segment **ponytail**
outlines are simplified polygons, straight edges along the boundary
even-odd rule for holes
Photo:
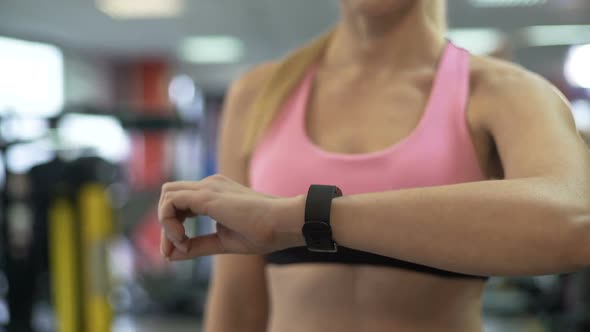
[[[251,105],[251,112],[247,119],[243,149],[245,156],[249,157],[256,145],[262,134],[268,127],[292,91],[299,83],[311,65],[313,65],[321,56],[329,42],[332,32],[329,32],[290,54],[277,64],[271,76],[263,86],[260,92]]]

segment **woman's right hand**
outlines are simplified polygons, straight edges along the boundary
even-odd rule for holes
[[[159,208],[159,219],[162,225],[162,239],[161,248],[162,254],[171,260],[181,260],[210,255],[230,253],[239,254],[261,254],[305,244],[301,231],[303,223],[303,203],[302,196],[291,198],[282,198],[261,194],[222,175],[214,175],[200,181],[188,182],[171,182],[163,186]],[[187,238],[183,224],[186,218],[194,215],[208,215],[217,222],[217,232],[212,234]]]

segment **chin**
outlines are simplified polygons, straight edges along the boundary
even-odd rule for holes
[[[342,6],[348,10],[348,11],[366,16],[388,16],[394,14],[403,12],[407,10],[418,3],[420,1],[412,0],[340,0]]]

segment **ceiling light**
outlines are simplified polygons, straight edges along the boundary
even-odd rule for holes
[[[244,46],[241,40],[230,36],[204,36],[200,37],[190,37],[185,39],[182,43],[179,50],[180,56],[184,61],[203,64],[226,63],[233,63],[237,62],[243,57],[244,51]]]
[[[178,16],[181,12],[184,6],[184,0],[100,0],[96,0],[96,4],[97,8],[109,16],[116,19],[150,18],[162,18]]]
[[[170,83],[168,89],[169,97],[172,102],[177,105],[182,106],[190,105],[193,101],[195,97],[196,93],[195,94],[196,89],[193,80],[187,75],[178,75],[173,78]]]
[[[170,99],[175,105],[180,116],[184,119],[190,121],[197,121],[202,118],[204,105],[204,98],[202,90],[195,85],[193,79],[187,75],[183,74],[174,77],[170,82],[168,90]]]
[[[523,29],[523,33],[526,43],[530,46],[549,46],[570,45],[590,43],[590,25],[549,25],[545,26],[531,26]]]
[[[548,0],[470,0],[471,4],[476,7],[527,7],[545,4]]]
[[[497,50],[502,45],[504,38],[502,32],[496,29],[480,28],[475,28],[473,29],[452,29],[447,33],[447,37],[455,44],[468,50],[472,53],[479,55],[487,55]]]
[[[590,89],[590,44],[586,44],[588,45],[573,46],[568,53],[565,63],[565,69],[564,73],[566,78],[571,85],[588,89]]]

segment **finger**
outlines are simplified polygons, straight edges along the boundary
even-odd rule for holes
[[[165,233],[167,238],[174,243],[178,242],[179,243],[184,241],[186,236],[185,229],[184,225],[175,218],[165,218],[161,220],[162,229],[163,229]]]
[[[169,258],[174,248],[174,246],[171,241],[167,239],[164,231],[162,229],[161,234],[160,243],[160,247],[161,255],[166,258]]]
[[[169,192],[164,195],[164,197],[161,201],[158,210],[158,218],[166,234],[166,237],[173,242],[182,242],[185,238],[185,229],[182,223],[190,211],[186,211],[186,209],[177,209],[173,200],[172,199],[172,193]]]
[[[192,217],[196,217],[198,215],[194,214],[191,210],[180,210],[176,212],[176,217],[179,223],[184,223],[185,219]]]
[[[184,252],[188,252],[188,238],[186,235],[184,225],[179,222],[176,218],[167,218],[161,221],[163,232],[165,236],[173,245],[175,247]]]
[[[173,246],[186,253],[188,250],[186,231],[184,225],[175,217],[166,217],[168,218],[161,219],[160,222],[162,226],[162,232],[167,240],[172,243]]]
[[[223,186],[232,181],[226,177],[222,175],[218,174],[214,174],[198,181],[181,181],[169,182],[165,183],[162,187],[160,198],[160,203],[166,193],[175,191],[184,190],[197,190],[208,189],[214,191],[219,191],[223,187],[227,190],[233,191],[247,189],[246,187],[240,185],[236,186]]]
[[[226,253],[217,234],[214,233],[189,239],[190,247],[187,253],[183,253],[178,251],[173,251],[169,259],[173,261],[180,260],[185,260],[199,257]]]
[[[200,181],[177,181],[173,182],[168,182],[162,185],[158,207],[160,207],[163,202],[163,199],[166,193],[179,190],[198,190],[200,183]]]
[[[215,193],[209,190],[204,189],[202,190],[181,190],[167,193],[164,197],[160,213],[161,213],[160,220],[170,219],[177,220],[177,211],[189,211],[194,215],[208,215],[208,203],[215,197]]]
[[[202,190],[198,191],[190,190],[179,190],[181,191],[167,192],[164,196],[163,202],[160,208],[160,220],[168,239],[173,242],[174,246],[183,252],[187,252],[189,248],[189,244],[185,243],[187,240],[184,227],[178,218],[180,213],[181,216],[186,215],[206,214],[207,211],[206,206],[212,196],[212,192],[208,190]]]
[[[198,181],[179,181],[169,182],[165,183],[162,187],[160,199],[168,192],[183,190],[199,190],[208,187],[212,188],[217,187],[216,184],[223,181],[224,177],[220,175],[217,174],[204,178]]]

